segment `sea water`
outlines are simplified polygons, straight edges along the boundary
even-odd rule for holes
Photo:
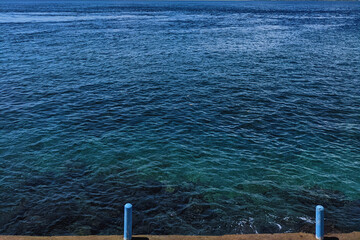
[[[5,1],[0,2],[0,234],[56,235],[61,234],[121,234],[123,227],[123,205],[129,201],[134,206],[134,234],[198,234],[263,233],[313,231],[316,204],[325,206],[326,231],[351,231],[360,229],[360,2],[133,2],[111,1]]]

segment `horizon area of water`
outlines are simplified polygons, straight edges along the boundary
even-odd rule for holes
[[[130,201],[134,207],[134,234],[186,234],[205,235],[313,231],[315,207],[318,203],[325,206],[326,231],[360,231],[360,2],[130,2],[114,1],[30,1],[0,1],[0,234],[51,235],[121,234],[123,225],[123,205]]]

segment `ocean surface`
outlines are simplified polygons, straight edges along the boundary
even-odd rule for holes
[[[313,231],[315,205],[322,204],[325,208],[326,231],[360,231],[360,2],[132,2],[110,1],[4,1],[0,3],[0,234],[49,235],[121,234],[123,230],[123,205],[128,202],[133,204],[134,234],[217,234]]]

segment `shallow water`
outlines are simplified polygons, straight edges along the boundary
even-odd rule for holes
[[[360,229],[360,2],[186,2],[54,1],[1,1],[0,9],[0,234],[54,235],[59,234],[122,234],[123,206],[128,201],[134,205],[134,234],[208,234],[313,231],[315,204],[324,204],[327,231],[351,231]]]

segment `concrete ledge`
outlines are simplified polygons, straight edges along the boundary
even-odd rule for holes
[[[133,236],[133,240],[315,240],[314,234],[304,233],[286,233],[282,234],[254,234],[234,235],[212,236],[196,236],[174,235],[139,235]],[[85,236],[48,236],[44,237],[30,236],[14,236],[0,235],[0,240],[123,240],[123,236],[116,235],[104,236],[99,235]],[[360,232],[353,232],[351,233],[338,233],[330,234],[326,235],[325,240],[360,240]]]

